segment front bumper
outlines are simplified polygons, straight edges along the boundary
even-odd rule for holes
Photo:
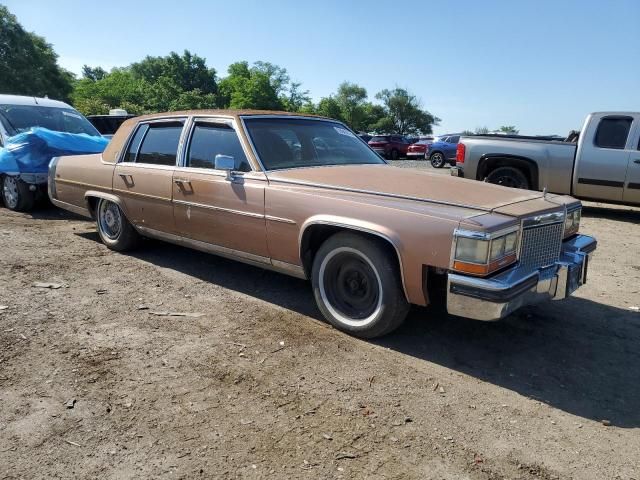
[[[30,185],[41,185],[47,183],[48,175],[47,173],[23,173],[19,175],[19,179],[26,183]]]
[[[577,235],[563,242],[560,257],[555,264],[532,271],[525,271],[517,265],[491,278],[479,278],[451,273],[448,274],[447,291],[447,309],[450,314],[477,320],[492,321],[506,317],[520,307],[548,300],[560,300],[569,296],[587,280],[587,272],[590,259],[597,246],[596,239],[586,235]]]

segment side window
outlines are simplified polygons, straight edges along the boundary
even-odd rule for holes
[[[456,136],[458,135],[449,137],[449,143],[457,144],[459,142],[460,136]]]
[[[134,136],[129,145],[129,147],[124,157],[123,162],[135,162],[140,146],[142,139],[146,133],[148,129],[148,124],[143,124],[138,127]]]
[[[620,149],[624,149],[633,119],[630,117],[606,117],[601,119],[596,132],[594,142],[595,146],[602,148]]]
[[[249,172],[251,168],[247,160],[239,140],[237,133],[230,127],[226,125],[202,122],[195,125],[192,133],[187,156],[186,167],[215,169],[215,158],[217,154],[232,156],[235,160],[236,170],[244,172]]]
[[[440,140],[440,142],[447,143],[449,142],[449,137],[442,137]]]
[[[183,122],[161,122],[157,123],[151,123],[146,125],[146,130],[140,138],[140,143],[134,162],[139,163],[172,166],[176,165],[176,160],[179,141],[183,126]],[[136,132],[127,155],[129,159],[135,145],[139,132]],[[140,131],[144,128],[140,126]]]

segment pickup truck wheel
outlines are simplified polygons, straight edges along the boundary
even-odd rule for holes
[[[312,269],[312,282],[315,299],[324,317],[336,328],[362,338],[374,338],[391,332],[401,325],[407,314],[409,306],[404,294],[399,270],[396,261],[378,240],[348,232],[341,232],[332,236],[323,243],[315,256]]]
[[[505,166],[494,169],[487,177],[487,182],[500,185],[507,187],[523,189],[529,189],[529,182],[525,174],[520,169],[513,167]]]
[[[393,149],[392,151],[391,149],[390,156],[391,160],[398,160],[399,158],[399,153],[397,149]]]
[[[444,155],[440,152],[433,152],[435,153],[431,154],[430,159],[431,165],[435,168],[441,168],[443,167],[445,163],[445,159]]]
[[[35,205],[36,199],[35,192],[31,192],[28,185],[17,177],[8,175],[5,175],[2,180],[2,198],[5,206],[10,210],[24,212],[31,211]]]
[[[132,249],[136,247],[140,240],[140,236],[124,215],[119,206],[115,203],[104,199],[100,199],[96,211],[96,217],[98,233],[103,243],[109,248],[118,251],[124,251]]]

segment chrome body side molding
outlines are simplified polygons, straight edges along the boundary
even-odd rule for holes
[[[50,200],[55,206],[65,210],[71,211],[71,212],[84,217],[91,219],[93,218],[88,208],[79,207],[50,197]]]
[[[308,279],[303,269],[301,266],[275,260],[266,257],[245,252],[214,244],[188,238],[156,230],[146,227],[136,225],[135,228],[143,236],[160,240],[212,254],[281,273],[301,279]]]

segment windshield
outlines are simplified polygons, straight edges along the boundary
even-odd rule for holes
[[[0,104],[0,118],[7,129],[9,135],[12,136],[27,131],[33,127],[41,127],[56,131],[71,133],[84,133],[93,136],[99,136],[99,132],[94,128],[88,120],[76,111],[70,108],[45,107],[32,105],[10,105]]]
[[[385,164],[384,160],[375,153],[359,138],[341,124],[322,120],[295,118],[246,118],[244,121],[248,132],[263,165],[266,170],[331,165],[372,164]]]

